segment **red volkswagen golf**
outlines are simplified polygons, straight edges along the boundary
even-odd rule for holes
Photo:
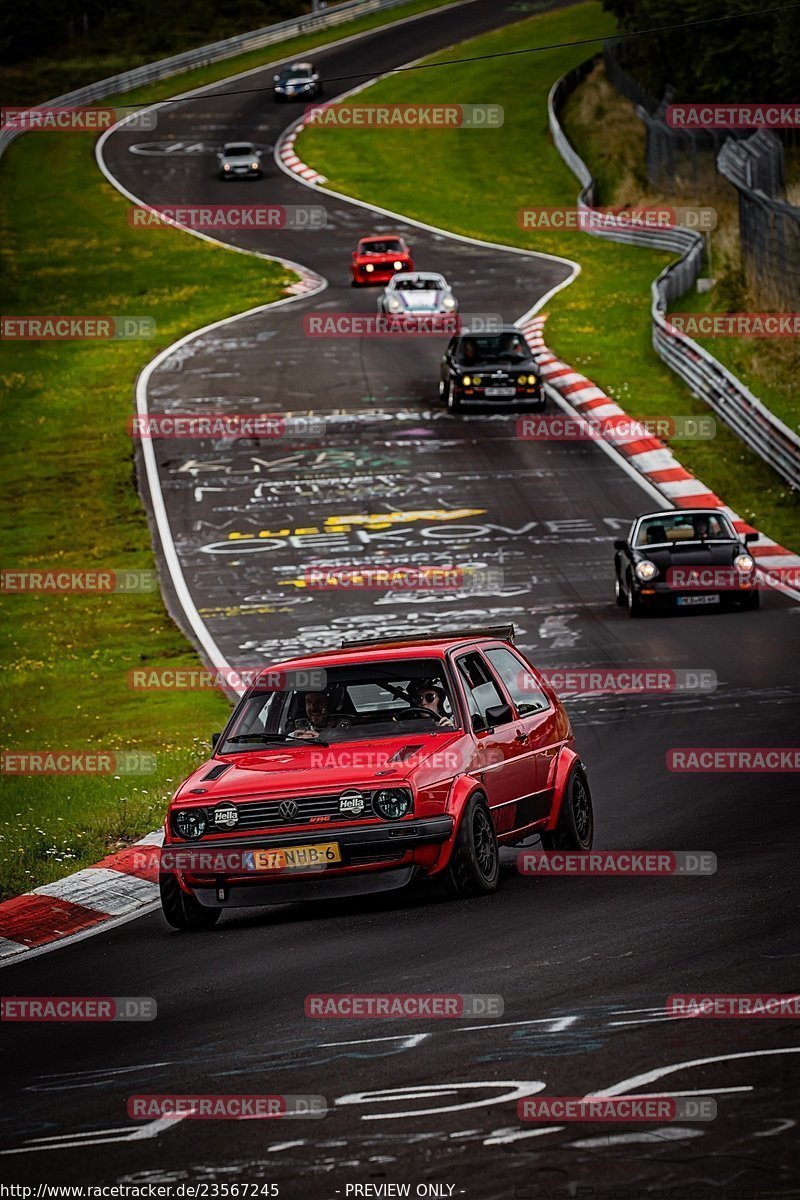
[[[437,879],[457,898],[492,893],[499,883],[499,845],[512,845],[537,832],[545,848],[587,850],[592,846],[593,812],[586,770],[577,754],[569,720],[557,696],[513,644],[513,627],[408,639],[363,641],[280,664],[261,673],[237,706],[224,732],[214,739],[214,756],[180,785],[168,808],[160,867],[161,900],[167,922],[180,929],[208,928],[224,909],[403,888],[416,874]]]

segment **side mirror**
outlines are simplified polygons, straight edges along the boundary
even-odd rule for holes
[[[486,709],[485,716],[488,723],[492,727],[510,722],[513,718],[513,714],[511,706],[504,702],[500,704]]]
[[[216,747],[220,741],[221,733],[219,732],[215,732],[211,734],[211,744],[212,752]]]
[[[618,539],[614,541],[614,548],[619,551],[623,551],[627,548],[627,544],[624,540]]]
[[[276,75],[273,76],[273,82],[277,83],[278,82],[280,81],[280,76],[276,74]]]
[[[472,714],[472,728],[474,732],[483,732],[486,728],[486,724],[483,717],[478,714]]]
[[[744,539],[746,543],[749,543],[757,541],[759,537],[759,533],[754,531],[755,532],[746,533]]]

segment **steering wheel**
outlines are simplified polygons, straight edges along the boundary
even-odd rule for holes
[[[400,722],[414,720],[421,716],[427,717],[436,722],[440,719],[438,715],[426,708],[412,706],[400,713],[394,715],[392,719],[395,722]]]

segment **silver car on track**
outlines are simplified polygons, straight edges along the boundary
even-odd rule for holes
[[[378,300],[378,312],[398,316],[407,315],[448,314],[457,312],[458,305],[450,287],[443,275],[436,273],[416,271],[395,273]]]
[[[249,142],[230,142],[223,145],[217,154],[217,166],[218,174],[221,179],[244,178],[259,178],[263,177],[262,152]]]

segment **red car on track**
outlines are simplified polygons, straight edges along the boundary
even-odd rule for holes
[[[465,897],[494,892],[499,880],[499,845],[512,845],[538,832],[545,849],[590,849],[594,819],[586,770],[576,752],[570,722],[557,696],[514,645],[513,626],[405,639],[372,639],[280,664],[254,680],[214,744],[214,756],[181,784],[168,807],[160,866],[161,902],[168,923],[181,930],[211,926],[226,908],[370,893],[405,886],[416,874],[441,880],[452,896]]]
[[[391,235],[372,235],[361,238],[352,256],[351,268],[352,286],[359,286],[375,284],[385,284],[398,272],[413,272],[413,261],[409,247],[402,237]]]

